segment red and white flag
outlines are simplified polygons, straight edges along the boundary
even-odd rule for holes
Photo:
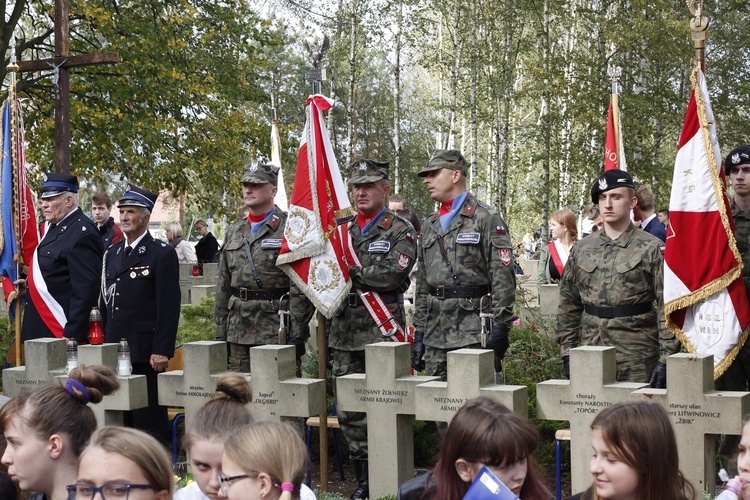
[[[279,133],[276,120],[272,120],[271,137],[271,164],[279,168],[277,187],[277,193],[275,197],[275,204],[285,211],[288,211],[288,200],[284,180],[283,171],[281,168],[281,150]]]
[[[604,171],[615,169],[627,170],[621,131],[621,124],[619,110],[618,93],[613,93],[608,111],[608,117],[605,144],[605,162]]]
[[[747,337],[750,313],[741,276],[742,261],[736,243],[732,216],[725,190],[725,182],[715,124],[704,75],[697,67],[691,76],[692,90],[677,153],[670,202],[670,222],[667,232],[664,273],[664,297],[667,326],[691,353],[710,354],[714,355],[714,378],[718,378],[732,362]]]
[[[347,264],[344,259],[343,247],[337,227],[337,219],[343,219],[354,214],[332,148],[322,113],[332,107],[332,101],[320,94],[308,98],[306,109],[307,117],[299,151],[294,186],[290,202],[290,208],[277,264],[300,288],[320,312],[330,319],[337,309],[348,296],[351,286]]]

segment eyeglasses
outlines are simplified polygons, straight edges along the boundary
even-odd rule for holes
[[[218,477],[220,488],[224,495],[228,495],[228,491],[230,486],[229,482],[236,480],[246,478],[251,478],[255,476],[248,474],[237,475],[228,477],[224,476],[220,476]]]
[[[103,500],[112,499],[123,499],[127,500],[131,489],[153,489],[151,485],[137,484],[129,484],[112,482],[99,487],[88,484],[79,483],[67,486],[67,490],[69,494],[68,500],[89,500],[93,499],[97,492]]]

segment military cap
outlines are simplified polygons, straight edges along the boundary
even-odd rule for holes
[[[417,175],[424,178],[428,172],[438,170],[443,168],[447,169],[460,171],[463,175],[467,175],[469,163],[468,163],[459,150],[435,150],[427,164]]]
[[[266,164],[256,160],[253,160],[247,164],[244,169],[241,183],[263,184],[270,183],[275,186],[277,185],[279,168],[271,164]]]
[[[750,164],[750,145],[743,145],[735,148],[729,153],[724,162],[725,175],[730,175],[731,168],[743,164]]]
[[[635,188],[633,180],[629,173],[623,170],[613,169],[604,172],[600,177],[595,180],[591,189],[591,198],[593,203],[598,205],[599,201],[599,197],[601,193],[620,187],[624,187]]]
[[[118,207],[129,206],[135,206],[147,208],[150,213],[153,209],[158,196],[158,195],[142,188],[129,184],[128,190],[126,190],[118,201]]]
[[[74,193],[78,193],[79,189],[79,183],[76,176],[67,174],[51,173],[43,173],[43,186],[41,190],[40,197],[42,199],[54,197],[66,192]]]
[[[380,162],[375,160],[365,159],[357,159],[350,164],[350,177],[348,180],[348,185],[357,184],[362,184],[375,182],[381,179],[388,179],[389,171],[389,162]]]

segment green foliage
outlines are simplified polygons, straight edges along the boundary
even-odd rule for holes
[[[181,345],[190,342],[205,340],[215,340],[215,336],[216,328],[214,318],[214,307],[215,301],[213,296],[211,297],[204,297],[198,305],[183,305],[181,309],[181,323],[178,328],[176,344]]]
[[[554,451],[555,431],[567,428],[569,423],[537,419],[536,406],[536,384],[551,379],[564,379],[562,363],[559,354],[559,346],[549,335],[538,329],[536,321],[528,326],[511,328],[511,343],[503,363],[503,367],[505,379],[504,383],[514,385],[527,385],[529,393],[529,405],[528,412],[530,421],[536,425],[540,434],[540,444],[536,450],[535,457],[540,466],[542,477],[555,478],[555,455]],[[569,481],[570,464],[565,453],[563,468],[567,482]]]

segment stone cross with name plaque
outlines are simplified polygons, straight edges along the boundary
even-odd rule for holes
[[[148,406],[146,377],[143,375],[117,376],[121,387],[113,394],[105,396],[99,404],[90,403],[89,407],[93,410],[99,428],[108,425],[124,426],[123,417],[126,411],[142,408]],[[79,366],[103,365],[113,369],[116,374],[118,344],[109,343],[98,345],[84,345],[78,347]],[[68,378],[67,374],[54,377],[64,382]]]
[[[599,411],[616,403],[632,399],[632,392],[647,386],[642,383],[616,382],[616,351],[615,347],[593,346],[575,348],[570,351],[570,380],[550,380],[537,384],[537,402],[538,418],[545,420],[566,420],[570,422],[571,434],[571,459],[572,493],[582,492],[591,485],[593,479],[589,471],[591,452],[591,435],[590,426]]]
[[[325,413],[327,404],[325,379],[300,378],[296,377],[296,366],[295,347],[288,345],[264,345],[250,348],[250,364],[253,368],[250,380],[253,398],[249,408],[255,420],[278,420],[282,417],[306,417]]]
[[[227,343],[218,341],[200,341],[188,343],[183,345],[184,370],[176,370],[158,374],[158,400],[160,405],[184,407],[187,424],[198,409],[211,398],[214,393],[218,380],[227,373]]]
[[[482,349],[461,349],[447,353],[447,382],[435,381],[422,384],[416,387],[416,419],[449,422],[458,410],[467,401],[482,395],[496,400],[524,418],[528,418],[528,390],[526,386],[500,385],[494,383],[494,351]]]
[[[52,381],[54,376],[65,374],[67,356],[65,339],[49,338],[29,340],[24,343],[26,366],[19,366],[3,370],[3,384],[4,394],[9,397],[17,395],[24,387],[33,388],[40,386]]]
[[[396,493],[400,484],[413,477],[414,456],[412,419],[415,414],[415,387],[419,384],[436,380],[437,377],[411,376],[410,343],[383,342],[367,345],[365,351],[365,373],[348,375],[336,378],[337,409],[354,412],[367,413],[370,497],[374,498]]]
[[[742,434],[742,418],[750,411],[750,392],[728,391],[720,392],[714,390],[714,372],[713,355],[682,354],[673,355],[667,358],[667,389],[644,388],[634,393],[635,397],[648,398],[663,405],[670,415],[675,432],[680,461],[680,468],[686,478],[692,482],[698,492],[703,491],[713,492],[715,488],[715,434]]]

